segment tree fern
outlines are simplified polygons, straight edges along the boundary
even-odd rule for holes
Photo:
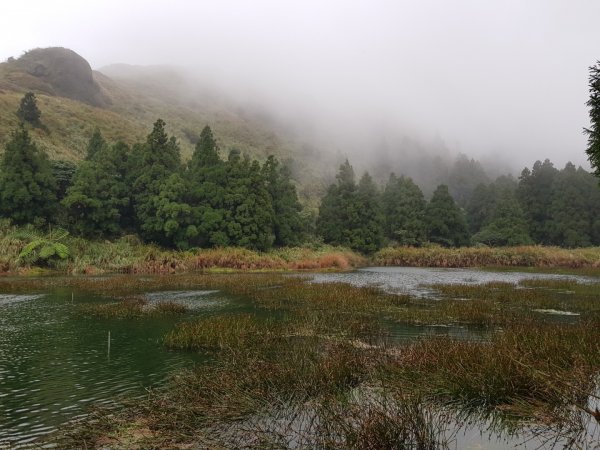
[[[50,265],[58,260],[62,260],[67,259],[70,255],[69,248],[62,242],[70,233],[62,228],[57,228],[49,231],[46,235],[41,235],[36,229],[21,229],[12,234],[13,238],[26,242],[19,254],[17,260],[20,263],[33,264],[40,263]]]

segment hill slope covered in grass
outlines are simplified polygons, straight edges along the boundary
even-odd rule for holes
[[[184,160],[189,157],[203,127],[208,124],[218,139],[222,157],[226,158],[231,147],[262,161],[271,153],[290,165],[301,187],[300,194],[306,200],[315,199],[324,189],[323,174],[306,169],[310,162],[302,153],[301,144],[273,130],[257,116],[247,112],[221,94],[201,89],[201,84],[184,76],[175,69],[166,67],[139,67],[123,65],[108,66],[103,72],[93,71],[85,59],[70,50],[62,48],[33,49],[17,59],[11,58],[0,65],[0,152],[19,122],[15,112],[24,93],[30,91],[35,92],[42,114],[41,121],[45,127],[32,130],[33,138],[52,158],[76,161],[83,157],[88,139],[97,127],[108,141],[122,140],[129,145],[143,140],[158,117],[166,121],[168,132],[178,138]],[[315,167],[323,165],[310,164]]]

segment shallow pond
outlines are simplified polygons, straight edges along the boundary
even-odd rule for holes
[[[142,396],[147,388],[159,385],[172,370],[201,362],[200,357],[189,352],[170,352],[162,346],[161,337],[179,321],[200,315],[225,314],[248,307],[243,300],[227,297],[216,291],[180,291],[146,292],[145,297],[151,303],[166,299],[186,304],[193,312],[183,317],[149,317],[135,320],[107,319],[82,314],[80,304],[108,302],[112,299],[60,289],[22,294],[0,293],[0,448],[11,446],[24,446],[69,420],[83,414],[91,404],[110,404],[118,400],[120,395]],[[313,274],[315,282],[339,281],[359,285],[375,285],[391,291],[423,296],[436,295],[429,285],[439,283],[483,283],[491,281],[517,282],[523,279],[540,278],[575,278],[581,281],[598,281],[594,278],[558,275],[506,272],[482,272],[473,270],[394,268],[368,268],[350,273]],[[477,338],[479,332],[461,327],[431,327],[404,326],[393,329],[397,340],[409,340],[421,334],[441,334],[459,338]]]
[[[178,320],[172,317],[151,317],[141,320],[104,319],[86,316],[78,307],[83,303],[101,303],[108,299],[58,290],[44,294],[28,295],[0,295],[0,449],[12,442],[26,443],[52,430],[58,425],[84,412],[88,405],[109,403],[122,394],[143,395],[145,389],[161,382],[170,371],[193,363],[198,357],[188,353],[170,352],[164,349],[160,339]],[[228,309],[228,301],[213,293],[197,292],[176,293],[170,292],[167,296],[195,306],[194,314],[206,314]],[[162,297],[162,293],[149,294],[150,302]],[[110,350],[108,343],[110,331]]]
[[[423,297],[429,297],[437,295],[437,291],[430,286],[437,284],[482,284],[492,282],[498,282],[516,283],[528,279],[569,279],[581,282],[598,282],[599,278],[586,276],[523,272],[499,272],[463,269],[423,268],[401,267],[368,267],[353,272],[339,273],[320,273],[313,276],[314,282],[341,282],[348,283],[358,286],[378,286],[390,292]]]

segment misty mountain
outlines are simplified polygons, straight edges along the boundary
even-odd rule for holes
[[[428,198],[439,184],[447,184],[451,193],[462,207],[466,206],[476,186],[509,172],[516,174],[522,169],[489,159],[484,166],[478,161],[450,150],[440,138],[426,143],[393,127],[374,128],[365,123],[364,130],[326,130],[327,124],[317,124],[309,117],[280,111],[263,104],[240,97],[219,87],[206,76],[180,67],[165,65],[141,66],[125,64],[113,64],[94,71],[84,58],[71,50],[57,47],[29,50],[17,59],[11,58],[0,65],[0,147],[4,145],[18,121],[15,112],[24,92],[33,91],[38,97],[45,129],[32,130],[35,140],[55,159],[81,160],[88,140],[97,127],[109,141],[121,140],[128,144],[142,140],[155,120],[159,117],[166,121],[168,131],[179,139],[184,159],[189,157],[203,127],[210,124],[224,157],[232,147],[262,161],[271,153],[289,166],[303,202],[315,207],[342,162],[348,157],[359,172],[369,171],[378,185],[383,185],[391,173],[412,177]],[[363,134],[361,139],[354,139],[357,134]]]
[[[105,67],[98,71],[93,71],[85,59],[71,50],[63,48],[33,49],[17,59],[11,58],[0,65],[0,144],[2,148],[18,122],[15,112],[23,94],[29,90],[37,94],[46,131],[39,129],[33,130],[35,140],[55,159],[81,160],[88,139],[97,127],[109,141],[121,140],[128,144],[141,140],[148,132],[152,124],[159,117],[166,121],[169,132],[178,138],[184,159],[189,157],[203,127],[208,124],[215,131],[223,156],[232,148],[262,160],[272,153],[291,167],[296,179],[304,187],[300,194],[305,198],[311,198],[324,189],[322,165],[315,163],[313,158],[319,155],[295,138],[280,132],[263,111],[240,105],[215,88],[175,67],[163,66],[144,67],[120,64]],[[307,171],[308,163],[316,169]]]

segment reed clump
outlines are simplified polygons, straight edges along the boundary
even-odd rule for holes
[[[597,323],[584,322],[573,325],[532,323],[510,326],[495,334],[488,343],[469,342],[444,339],[426,339],[395,350],[396,354],[391,363],[384,368],[387,383],[402,389],[410,386],[433,399],[460,409],[481,410],[488,413],[495,412],[521,417],[559,416],[568,412],[574,407],[583,408],[590,393],[594,391],[596,379],[600,365],[600,344],[595,333]]]
[[[106,318],[133,319],[151,316],[172,315],[178,315],[188,313],[188,308],[184,305],[171,301],[163,301],[151,304],[145,299],[141,297],[129,297],[116,302],[100,304],[91,304],[81,305],[82,312],[97,317]]]
[[[200,351],[231,350],[263,344],[273,337],[279,325],[272,320],[260,320],[256,316],[248,314],[210,317],[180,324],[165,336],[164,341],[167,346],[174,349],[180,349]]]
[[[397,308],[390,311],[390,315],[396,322],[415,324],[452,324],[495,327],[521,323],[528,323],[535,319],[540,322],[550,321],[560,316],[574,318],[579,316],[592,317],[600,317],[600,305],[597,300],[600,289],[598,283],[582,283],[575,280],[525,280],[519,283],[456,284],[436,285],[429,286],[438,294],[438,298],[410,299],[403,308]],[[555,315],[544,315],[542,311],[553,311]]]
[[[382,249],[374,255],[373,260],[376,265],[391,266],[436,267],[449,267],[453,268],[468,267],[528,267],[551,268],[600,268],[600,248],[567,249],[556,247],[530,246],[492,248],[488,247],[471,247],[449,248],[434,246],[426,247],[390,247]]]

